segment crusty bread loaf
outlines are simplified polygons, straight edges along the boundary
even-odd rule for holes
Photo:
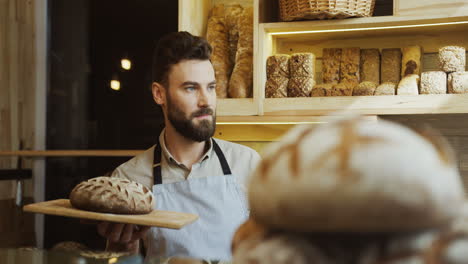
[[[377,85],[380,83],[380,54],[379,49],[361,49],[360,54],[360,83],[368,81],[372,82]]]
[[[418,95],[419,93],[419,79],[420,81],[419,75],[415,74],[410,74],[412,75],[408,75],[401,79],[400,83],[398,85],[396,93],[398,95]]]
[[[281,76],[289,78],[290,76],[289,64],[290,56],[286,54],[277,54],[275,55],[269,56],[267,59],[266,66],[267,78],[271,77],[272,76]]]
[[[360,48],[343,48],[342,51],[340,66],[340,82],[352,82],[357,85],[360,81]]]
[[[334,84],[332,88],[331,95],[334,96],[351,96],[353,95],[353,91],[354,89],[357,85],[358,84],[353,81],[351,82],[349,81],[344,81],[337,84]]]
[[[392,82],[396,84],[400,82],[401,76],[402,54],[400,48],[392,48],[390,49],[382,49],[381,60],[381,83],[388,82]]]
[[[429,71],[427,72],[423,72],[421,75],[420,88],[421,86],[420,93],[421,94],[446,94],[447,92],[447,74],[443,71]]]
[[[231,98],[246,98],[252,96],[253,82],[253,7],[245,7],[243,10],[239,18],[239,36],[236,54],[235,65],[229,81],[228,93]]]
[[[79,209],[105,213],[128,214],[144,214],[149,213],[153,210],[154,204],[154,199],[151,191],[141,184],[124,179],[113,177],[96,177],[82,182],[73,188],[70,194],[70,201],[73,206]]]
[[[296,53],[291,55],[289,62],[290,68],[290,77],[307,77],[314,78],[315,74],[315,55],[312,53]]]
[[[297,77],[291,77],[288,82],[288,84],[287,93],[288,97],[309,97],[313,88],[315,84],[315,80],[313,78],[309,77],[301,77],[295,76]]]
[[[468,72],[464,71],[466,72],[454,72],[449,74],[448,77],[448,92],[452,94],[461,94],[468,93]]]
[[[446,46],[439,49],[439,65],[442,71],[449,73],[452,72],[458,72],[465,71],[466,61],[466,51],[464,47],[454,46]]]
[[[324,48],[323,50],[322,61],[322,77],[323,83],[335,83],[335,84],[340,82],[340,64],[342,53],[342,49],[340,48]]]
[[[377,87],[374,93],[374,95],[395,95],[396,93],[396,84],[392,82],[387,82],[383,83],[378,86]]]
[[[237,48],[239,36],[239,18],[243,10],[242,6],[238,4],[233,4],[235,5],[226,6],[225,11],[225,17],[226,25],[228,32],[228,37],[229,69],[228,76],[230,76],[234,67]]]
[[[353,89],[353,96],[369,96],[374,95],[377,85],[376,83],[369,81],[365,81],[363,82],[362,82]]]
[[[402,78],[408,75],[415,74],[420,75],[422,66],[422,47],[418,46],[410,46],[402,48],[402,67],[401,76]]]
[[[268,98],[283,98],[288,96],[288,87],[289,79],[286,77],[281,76],[277,75],[279,76],[272,76],[267,79],[265,86],[265,97]]]
[[[332,96],[332,92],[333,86],[336,84],[332,83],[323,83],[321,84],[316,84],[312,89],[311,96],[313,97],[317,97]]]
[[[224,5],[220,4],[213,7],[210,18],[208,20],[206,38],[212,47],[213,51],[212,50],[211,61],[215,72],[216,82],[216,92],[218,98],[226,98],[228,89],[230,67],[228,43],[228,31],[224,16]]]
[[[279,141],[268,146],[264,151],[263,159],[248,180],[248,195],[251,212],[250,216],[260,224],[269,228],[302,232],[400,232],[442,227],[452,220],[459,212],[465,201],[464,191],[453,151],[442,137],[435,137],[428,133],[419,134],[396,123],[383,120],[373,122],[355,117],[343,117],[318,126],[299,126],[291,130]]]

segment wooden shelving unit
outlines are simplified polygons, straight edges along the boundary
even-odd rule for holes
[[[398,0],[394,0],[394,14],[406,14],[406,16],[387,16],[333,20],[289,22],[273,22],[277,16],[277,10],[272,3],[278,0],[251,0],[254,9],[254,96],[249,99],[219,99],[218,104],[218,116],[254,116],[259,120],[264,116],[296,116],[300,117],[325,114],[337,111],[344,111],[370,115],[468,113],[468,94],[421,95],[413,96],[370,96],[290,98],[265,99],[264,86],[266,79],[265,63],[268,56],[279,53],[312,52],[317,56],[316,71],[321,72],[321,63],[322,49],[328,47],[395,48],[416,45],[422,46],[427,56],[436,54],[441,46],[452,45],[468,46],[468,12],[447,12],[446,5],[450,8],[461,3],[445,3],[438,5],[442,12],[422,12],[409,15],[411,4],[401,4]],[[180,29],[203,35],[206,27],[206,20],[211,6],[223,0],[200,1],[195,8],[191,0],[179,0]],[[423,63],[423,70],[437,70],[432,68],[425,68]],[[250,1],[241,0],[243,5]],[[321,77],[316,74],[316,80]],[[468,4],[463,4],[465,9]],[[419,15],[427,13],[431,15]]]

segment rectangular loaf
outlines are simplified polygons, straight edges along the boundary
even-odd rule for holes
[[[440,67],[443,71],[448,73],[452,72],[465,71],[466,63],[466,51],[464,47],[454,46],[446,46],[439,49],[439,63]]]
[[[342,49],[340,48],[324,48],[323,50],[322,61],[322,77],[323,83],[339,83],[340,79],[340,65],[342,53]]]
[[[343,48],[342,53],[340,64],[340,81],[342,82],[346,81],[347,82],[353,82],[358,84],[360,80],[359,74],[360,68],[360,48]]]
[[[275,75],[277,76],[271,76],[267,79],[265,87],[265,97],[268,98],[282,98],[287,97],[287,91],[289,78],[279,75]]]
[[[287,93],[288,97],[309,97],[313,88],[315,84],[315,80],[313,78],[309,77],[291,77],[289,80],[288,84]]]
[[[315,55],[312,53],[296,53],[291,55],[289,62],[290,68],[290,77],[307,77],[314,78],[315,72]]]
[[[449,74],[448,77],[448,92],[454,94],[459,94],[468,93],[468,71],[463,71],[465,72],[454,72]]]
[[[422,49],[420,46],[414,45],[416,46],[410,46],[402,48],[402,67],[401,76],[402,78],[408,75],[415,74],[419,75],[421,74],[422,62]]]
[[[393,48],[389,49],[383,49],[381,56],[381,83],[388,82],[392,82],[396,84],[400,82],[401,76],[401,70],[402,54],[400,48]]]
[[[272,76],[281,76],[289,78],[290,74],[289,67],[289,62],[290,56],[286,54],[278,54],[270,56],[267,59],[266,67],[267,77],[268,78]]]
[[[429,72],[424,72],[421,74],[420,89],[420,94],[446,94],[447,92],[447,74],[443,71],[427,71]]]
[[[361,49],[360,54],[360,81],[363,82],[367,81],[372,82],[377,85],[380,83],[380,54],[379,49]]]

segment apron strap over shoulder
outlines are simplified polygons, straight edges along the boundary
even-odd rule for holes
[[[154,150],[153,167],[153,171],[154,185],[162,184],[161,160],[162,151],[160,145],[161,144],[156,144]],[[211,139],[213,144],[213,148],[218,158],[223,171],[223,175],[228,175],[232,174],[229,164],[228,164],[224,154],[219,146],[214,139]]]
[[[157,185],[162,184],[162,180],[161,163],[161,157],[162,151],[160,145],[161,144],[156,144],[154,150],[153,169],[154,186],[155,185]]]
[[[213,145],[214,150],[220,162],[224,175],[228,175],[232,174],[230,168],[222,151],[219,146],[214,139],[212,139]]]

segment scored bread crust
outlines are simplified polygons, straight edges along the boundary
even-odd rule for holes
[[[146,187],[141,184],[125,179],[110,177],[96,177],[80,183],[72,191],[70,195],[70,201],[73,206],[79,209],[105,213],[128,214],[146,214],[152,212],[154,205],[154,199],[151,191]]]
[[[443,226],[457,214],[465,198],[460,176],[450,147],[443,141],[437,142],[438,137],[424,136],[400,125],[387,121],[369,122],[359,118],[345,118],[319,126],[299,126],[291,131],[279,142],[271,145],[264,150],[265,156],[248,181],[248,193],[251,216],[260,224],[273,228],[305,232],[397,232]]]

